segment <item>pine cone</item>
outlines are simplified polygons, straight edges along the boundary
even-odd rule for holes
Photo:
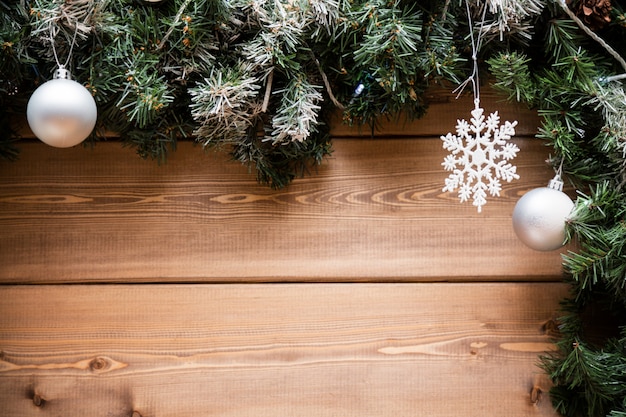
[[[574,11],[579,18],[593,31],[597,31],[603,28],[611,21],[610,14],[612,9],[611,0],[579,0],[574,7]]]

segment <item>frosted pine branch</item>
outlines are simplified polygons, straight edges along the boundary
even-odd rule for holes
[[[293,141],[301,142],[305,140],[315,131],[315,127],[318,123],[317,119],[320,108],[319,104],[322,100],[322,96],[320,92],[321,87],[312,85],[303,76],[291,81],[288,86],[284,89],[276,91],[275,94],[282,95],[280,105],[272,121],[272,130],[271,137],[266,140],[271,140],[275,143],[283,143]]]
[[[200,124],[200,128],[196,131],[197,136],[207,144],[212,141],[221,139],[229,141],[233,138],[243,135],[245,131],[252,123],[251,119],[255,116],[255,108],[249,103],[254,103],[258,95],[259,86],[255,78],[240,70],[229,68],[220,68],[212,71],[209,77],[195,87],[189,89],[192,100],[191,109],[192,117]],[[228,133],[228,129],[233,131]]]

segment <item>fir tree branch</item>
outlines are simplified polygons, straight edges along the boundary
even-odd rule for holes
[[[531,60],[527,56],[514,51],[509,53],[500,53],[487,60],[492,75],[496,77],[496,82],[494,88],[503,92],[508,95],[508,100],[515,100],[519,102],[525,102],[532,106],[537,95],[535,81],[531,76],[528,65]]]
[[[569,8],[565,0],[558,0],[558,2],[561,7],[572,20],[589,36],[602,46],[615,60],[619,62],[623,69],[626,71],[626,61],[609,45],[601,38],[584,24]]]

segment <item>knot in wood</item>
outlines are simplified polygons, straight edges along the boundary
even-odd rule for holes
[[[530,400],[532,404],[536,404],[540,401],[542,393],[542,389],[541,388],[537,386],[533,386],[533,387],[530,393]]]
[[[41,396],[39,394],[35,393],[32,398],[33,404],[37,407],[43,407],[45,403],[45,399]]]
[[[96,357],[90,362],[89,366],[92,371],[96,372],[100,372],[105,370],[109,367],[109,363],[107,359],[102,357]]]
[[[556,320],[551,319],[544,323],[542,327],[542,331],[547,335],[556,337],[560,334],[559,327],[559,326]]]

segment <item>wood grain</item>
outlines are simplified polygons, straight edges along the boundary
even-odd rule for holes
[[[163,165],[139,160],[115,143],[101,143],[94,149],[56,149],[35,143],[25,144],[20,162],[0,164],[0,280],[7,283],[45,282],[162,281],[204,282],[233,281],[310,281],[532,280],[553,279],[561,274],[560,252],[538,253],[524,247],[512,232],[511,215],[515,203],[524,192],[546,184],[553,174],[545,163],[548,149],[535,139],[517,139],[521,151],[516,161],[521,180],[504,185],[501,198],[491,198],[480,215],[471,204],[459,204],[456,194],[441,192],[447,174],[440,165],[446,153],[438,138],[424,139],[336,139],[334,155],[314,175],[300,180],[284,190],[272,190],[256,183],[255,178],[237,163],[226,160],[223,154],[205,153],[187,142]]]
[[[553,348],[550,342],[559,298],[565,295],[566,286],[555,283],[494,283],[362,284],[131,285],[0,286],[0,401],[4,415],[15,417],[50,415],[79,416],[188,416],[432,416],[554,416],[547,394],[549,385],[537,364],[537,355]]]
[[[313,174],[280,191],[256,184],[253,175],[221,154],[209,153],[184,142],[164,166],[142,161],[114,140],[91,148],[54,149],[33,141],[24,141],[19,163],[0,163],[0,322],[0,416],[129,417],[234,416],[238,417],[379,416],[555,416],[547,395],[550,384],[537,365],[539,354],[551,349],[559,300],[565,295],[559,251],[539,254],[524,247],[513,235],[510,216],[515,203],[526,190],[545,185],[553,174],[544,162],[549,150],[533,137],[539,122],[535,113],[500,101],[492,91],[484,89],[482,102],[487,114],[498,109],[503,120],[518,120],[519,157],[515,160],[521,180],[504,186],[501,199],[492,198],[479,215],[471,205],[460,205],[455,195],[440,192],[447,174],[440,166],[445,154],[438,136],[453,130],[458,118],[468,118],[474,103],[466,96],[456,101],[448,91],[432,90],[430,111],[424,119],[384,121],[375,133],[336,122],[332,125],[335,153]],[[309,283],[260,284],[269,281]]]

